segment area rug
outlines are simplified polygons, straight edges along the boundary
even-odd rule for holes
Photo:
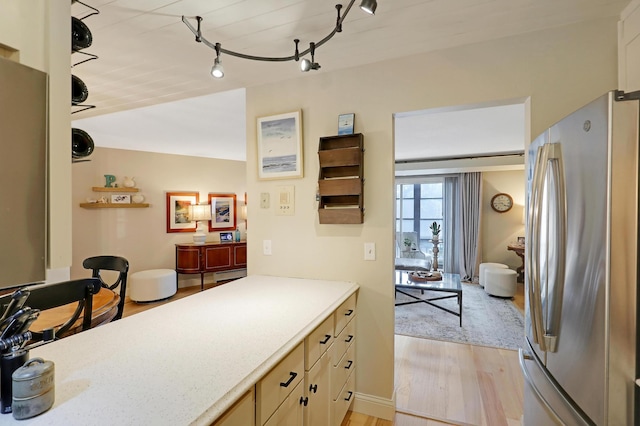
[[[463,293],[462,327],[460,327],[458,317],[424,303],[405,305],[395,307],[395,333],[409,336],[500,348],[516,350],[524,345],[524,320],[521,313],[510,299],[497,298],[489,295],[477,284],[462,283]],[[458,312],[457,299],[453,298],[433,302],[452,310]],[[426,292],[422,296],[418,290],[402,290],[422,298],[447,295],[446,293]],[[407,296],[396,292],[396,301],[400,302],[413,300]]]

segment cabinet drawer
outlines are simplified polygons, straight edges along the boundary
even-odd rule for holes
[[[335,400],[339,397],[340,390],[343,387],[349,376],[355,369],[355,344],[351,344],[345,355],[340,360],[337,365],[332,367],[331,381],[332,399]]]
[[[301,343],[290,353],[263,378],[256,385],[256,416],[258,425],[263,425],[281,403],[302,380],[304,376],[304,343]]]
[[[334,316],[331,315],[307,337],[305,343],[305,368],[308,372],[311,368],[320,357],[330,347],[333,342],[334,337]]]
[[[301,381],[293,390],[290,394],[267,421],[264,426],[299,426],[303,424],[303,407],[301,399],[303,398],[303,384]]]
[[[341,304],[335,312],[335,337],[340,333],[355,314],[356,312],[356,294],[354,293],[346,300]]]
[[[242,426],[253,425],[255,422],[255,404],[254,393],[253,388],[248,392],[225,413],[213,423],[213,426]]]
[[[351,345],[355,337],[355,326],[356,322],[354,317],[336,338],[332,347],[332,365],[335,366],[338,364],[350,345]]]
[[[351,405],[355,395],[355,374],[351,374],[346,384],[341,390],[337,399],[331,402],[331,411],[332,425],[340,425]]]

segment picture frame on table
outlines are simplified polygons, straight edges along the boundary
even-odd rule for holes
[[[233,233],[231,232],[220,232],[220,241],[221,243],[228,242],[233,242]]]
[[[234,230],[237,225],[237,213],[236,194],[230,193],[210,193],[208,196],[209,204],[211,207],[212,218],[209,222],[209,231],[221,231]]]
[[[523,236],[521,237],[517,237],[517,244],[522,245],[524,246],[525,244],[525,237]]]
[[[302,133],[301,110],[272,116],[257,118],[257,125],[258,178],[262,180],[292,178],[303,178],[303,146]]]
[[[355,113],[348,113],[346,114],[340,114],[338,118],[338,135],[350,135],[354,134],[354,129]]]
[[[197,222],[190,222],[188,210],[190,206],[199,204],[199,193],[190,191],[183,191],[179,192],[166,192],[166,233],[185,232],[196,232]]]

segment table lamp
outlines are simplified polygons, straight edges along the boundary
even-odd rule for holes
[[[194,244],[204,244],[206,239],[207,234],[207,230],[206,221],[212,220],[211,206],[207,204],[200,204],[196,205],[189,206],[189,215],[191,222],[197,222],[196,232],[193,236],[193,240]]]

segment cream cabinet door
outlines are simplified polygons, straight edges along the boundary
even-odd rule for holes
[[[306,373],[305,380],[307,404],[305,409],[304,422],[305,426],[329,426],[331,397],[330,392],[330,383],[331,359],[328,353],[324,353],[316,363],[311,370]]]
[[[252,387],[252,389],[248,392],[221,417],[213,423],[213,426],[246,426],[255,424],[255,395]]]
[[[303,385],[305,381],[301,381],[294,389],[291,393],[282,403],[265,424],[265,426],[303,426],[304,390]]]

